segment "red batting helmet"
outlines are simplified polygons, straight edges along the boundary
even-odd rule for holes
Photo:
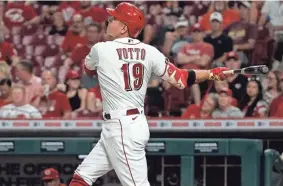
[[[130,3],[122,2],[124,3],[120,3],[115,9],[107,8],[106,9],[109,14],[118,20],[124,23],[128,28],[128,30],[130,37],[136,38],[145,26],[145,18],[143,12],[138,8],[132,4]]]

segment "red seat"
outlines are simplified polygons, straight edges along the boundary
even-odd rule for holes
[[[42,56],[42,55],[44,52],[47,46],[45,45],[38,45],[34,47],[34,56]]]
[[[46,41],[48,45],[56,44],[55,39],[56,38],[52,35],[48,35],[47,38],[47,40]]]
[[[37,34],[34,38],[32,42],[33,45],[46,45],[47,44],[46,37],[43,33],[38,33],[40,34]]]
[[[11,28],[11,34],[13,35],[17,35],[21,34],[21,27],[15,26]]]
[[[12,41],[14,45],[22,45],[22,39],[20,35],[12,35]]]
[[[19,56],[23,57],[24,55],[25,57],[25,47],[21,44],[17,44],[19,45],[15,45],[15,48]]]
[[[33,56],[34,52],[34,46],[32,45],[27,45],[29,46],[24,46],[25,48],[25,55],[28,56]]]
[[[21,35],[27,36],[28,35],[35,35],[38,29],[38,25],[30,25],[26,26],[22,26],[21,31],[20,30]]]
[[[31,45],[33,43],[34,37],[33,35],[25,35],[27,36],[23,36],[22,43],[24,46]]]
[[[42,56],[46,57],[49,56],[54,56],[58,55],[59,51],[59,46],[58,46],[54,44],[50,45],[47,45],[44,50],[42,54]]]
[[[56,59],[56,57],[52,56],[54,57],[46,57],[44,60],[44,65],[43,63],[44,67],[49,68],[53,67]]]
[[[61,46],[65,37],[64,36],[56,35],[55,38],[55,44],[59,46]]]
[[[252,64],[250,65],[268,65],[270,68],[272,65],[273,57],[275,50],[275,48],[274,43],[275,43],[274,39],[270,37],[269,31],[268,28],[264,27],[262,27],[258,29],[258,37],[256,41],[254,49],[252,53]]]
[[[12,36],[10,34],[6,34],[4,37],[5,41],[12,43],[13,41]]]
[[[186,108],[188,104],[190,96],[190,89],[188,88],[181,90],[174,87],[172,87],[167,90],[166,89],[164,93],[165,105],[165,111],[171,115],[180,116],[181,114],[181,109]]]

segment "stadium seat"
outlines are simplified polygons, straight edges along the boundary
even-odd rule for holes
[[[64,36],[56,35],[55,36],[55,44],[59,46],[61,46],[65,38]]]
[[[27,26],[22,26],[21,31],[20,30],[21,35],[25,36],[30,35],[28,36],[36,34],[37,31],[39,27],[38,25],[29,25]]]
[[[5,41],[12,43],[13,42],[12,37],[10,34],[7,34],[3,37],[5,37]]]
[[[252,55],[252,64],[250,65],[267,65],[270,67],[272,66],[272,62],[275,50],[275,45],[274,47],[275,42],[273,38],[270,37],[269,31],[267,27],[260,27],[258,30],[258,37],[256,41],[254,49]]]
[[[47,41],[46,43],[46,36],[42,33],[40,33],[36,35],[33,39],[32,44],[35,45],[46,45]]]
[[[22,45],[22,37],[20,35],[16,34],[17,35],[12,35],[12,43],[15,45]]]
[[[27,36],[23,36],[22,43],[24,46],[31,45],[34,39],[34,36],[32,35],[25,35]]]
[[[190,89],[188,88],[181,90],[174,87],[172,87],[164,91],[165,113],[169,113],[170,116],[180,116],[181,114],[181,109],[183,109],[187,107],[189,101],[190,95]]]
[[[25,47],[21,44],[16,44],[15,46],[15,50],[16,49],[19,56],[24,56],[26,52],[25,49]]]

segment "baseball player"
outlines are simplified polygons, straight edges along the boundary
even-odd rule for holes
[[[147,88],[147,84],[152,73],[155,74],[179,89],[183,89],[187,86],[207,80],[223,80],[227,77],[222,72],[228,68],[217,68],[210,70],[189,70],[179,69],[172,64],[166,57],[155,48],[149,45],[143,43],[136,39],[139,34],[145,25],[145,18],[141,10],[129,3],[122,2],[114,9],[107,8],[107,12],[112,16],[108,19],[107,34],[112,37],[113,41],[101,42],[94,45],[85,60],[85,72],[91,76],[97,73],[99,79],[103,101],[103,117],[105,122],[102,126],[101,138],[93,149],[76,170],[72,180],[69,186],[89,186],[93,184],[97,178],[114,169],[123,186],[149,186],[147,174],[147,164],[145,154],[145,147],[150,137],[148,124],[144,112],[144,100]]]
[[[43,174],[41,179],[43,183],[44,186],[66,186],[66,185],[61,183],[60,181],[60,177],[58,171],[56,169],[52,168],[48,168],[46,169],[41,173]]]

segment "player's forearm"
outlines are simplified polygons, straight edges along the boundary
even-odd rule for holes
[[[210,76],[210,71],[208,70],[194,70],[195,74],[195,83],[200,83],[204,81],[209,80]]]
[[[223,81],[225,79],[229,76],[224,73],[224,71],[229,70],[225,67],[218,67],[208,70],[188,70],[187,73],[188,73],[187,77],[187,86],[190,86],[196,83],[200,83],[207,80]]]

